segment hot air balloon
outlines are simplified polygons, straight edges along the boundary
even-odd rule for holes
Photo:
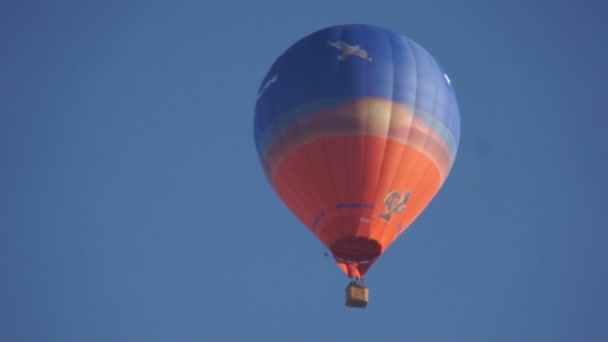
[[[346,305],[353,307],[365,307],[370,297],[363,281],[371,266],[423,211],[444,184],[454,162],[460,137],[460,118],[456,97],[449,78],[432,55],[419,45],[405,36],[380,27],[358,24],[328,26],[297,41],[275,60],[260,85],[255,106],[254,137],[259,159],[269,182],[281,199],[296,217],[328,248],[339,267],[351,280],[346,292]]]

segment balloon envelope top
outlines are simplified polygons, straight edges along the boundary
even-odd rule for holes
[[[424,210],[443,185],[454,163],[460,138],[460,119],[457,101],[450,79],[432,55],[419,45],[405,36],[383,28],[369,25],[351,24],[324,28],[297,41],[274,62],[259,87],[255,109],[254,130],[255,143],[261,164],[270,183],[287,207],[331,252],[338,265],[348,276],[361,278],[399,235],[405,231]]]

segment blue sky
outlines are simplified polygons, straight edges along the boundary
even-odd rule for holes
[[[607,116],[603,105],[608,89],[606,3],[598,0],[506,1],[258,1],[211,1],[4,1],[0,6],[0,340],[5,341],[523,341],[604,341],[608,339],[608,180]],[[253,111],[258,86],[274,59],[296,40],[318,29],[340,23],[368,23],[399,31],[428,49],[446,69],[457,92],[462,118],[461,146],[452,172],[440,193],[413,226],[396,241],[366,276],[372,301],[366,310],[347,309],[342,302],[347,279],[324,252],[324,248],[283,205],[265,179],[253,143]]]

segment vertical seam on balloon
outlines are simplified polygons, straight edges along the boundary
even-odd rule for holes
[[[395,78],[396,76],[395,66],[393,63],[393,69],[392,74],[393,80],[392,84],[393,84],[390,113],[391,119],[392,119],[394,111],[394,107],[393,105],[396,82]],[[388,222],[382,222],[382,226],[379,229],[379,239],[382,240],[382,236],[384,235],[386,228],[389,224]],[[401,164],[401,159],[403,156],[405,149],[405,144],[398,144],[402,146],[402,151],[399,162],[398,162],[396,167],[395,174],[397,173]],[[393,61],[395,61],[394,54],[394,48],[393,43],[388,36],[390,49],[392,56]],[[390,186],[389,191],[393,187],[394,179],[396,175],[393,175],[390,181]],[[389,124],[389,135],[387,135],[387,141],[390,135],[390,129],[392,126],[392,124]],[[381,245],[381,241],[378,241],[383,249],[382,251],[383,253],[386,246]],[[408,134],[409,136],[409,129]]]
[[[334,219],[330,227],[329,223],[331,222],[327,222],[324,229],[326,232],[326,236],[328,236],[328,243],[334,242],[342,233],[338,220],[335,219],[337,214],[335,207],[338,195],[336,187],[334,173],[331,166],[329,153],[327,151],[327,147],[326,145],[327,139],[324,139],[322,144],[325,155],[326,162],[325,164],[329,172],[333,191],[332,202],[331,200],[330,205],[331,209],[334,214]],[[334,86],[336,86],[338,75],[339,77],[339,71],[340,63],[335,60],[332,62],[336,65]],[[337,34],[340,41],[342,37],[342,28],[338,28]],[[330,250],[331,250],[331,246],[327,246]]]
[[[288,189],[288,193],[295,194],[298,192],[294,190],[293,181],[293,177],[289,175],[288,171],[284,176],[286,180],[285,184]],[[304,215],[307,211],[310,214],[308,207],[305,200],[304,200],[298,196],[294,196],[294,201],[296,205],[304,209]],[[287,162],[291,164],[294,164],[291,154],[288,154],[283,162]],[[280,138],[285,136],[282,129],[278,129],[279,139],[276,140],[280,140]],[[275,101],[271,101],[272,107],[273,108],[272,112],[276,114],[277,110],[275,105]],[[271,176],[271,184],[274,188],[273,180],[275,175],[273,173]],[[269,91],[269,95],[274,93],[276,88],[274,88]],[[295,214],[294,212],[294,216],[299,219]],[[275,169],[275,174],[278,169]]]
[[[415,94],[412,112],[412,123],[413,123],[418,100],[419,93],[418,86],[419,78],[418,62],[414,47],[413,47],[408,38],[403,37],[401,38],[409,48],[413,57],[414,67],[416,77],[414,91]],[[410,134],[412,129],[413,129],[413,125],[410,125],[410,127],[407,131],[407,135],[405,141],[405,143],[401,144],[402,148],[401,154],[396,168],[395,173],[391,179],[391,188],[393,188],[394,184],[403,160],[405,154],[408,150]],[[388,222],[385,222],[381,229],[380,239],[382,239],[386,230],[388,226],[390,226]],[[421,155],[419,153],[416,158],[418,159]],[[384,248],[389,247],[381,245]],[[391,46],[391,52],[393,47]],[[417,163],[413,163],[414,165]]]
[[[346,161],[346,165],[348,165],[348,161],[347,148],[346,149],[347,143],[346,135],[342,135],[341,139],[344,147],[344,153],[345,153],[344,157]],[[339,228],[339,234],[338,238],[342,238],[346,236],[345,231],[348,232],[348,229],[345,227],[343,227],[343,222],[342,224],[338,224]],[[338,175],[346,178],[346,186],[349,198],[350,196],[350,184],[348,176],[349,172],[346,172],[346,175]],[[344,41],[345,30],[340,28],[340,41]],[[338,71],[342,65],[347,62],[348,58],[345,59],[345,60],[338,63]],[[335,222],[342,222],[341,218],[340,220]],[[351,224],[352,222],[352,216],[351,218]],[[338,86],[338,83],[335,84]]]
[[[416,62],[416,75],[417,73],[416,82],[416,94],[414,102],[413,114],[413,118],[414,118],[418,109],[418,103],[420,94],[419,90],[418,83],[421,78],[419,72],[422,71],[418,69],[419,64],[419,57],[417,53],[418,51],[409,39],[408,43],[411,48],[414,59]],[[415,161],[412,162],[413,167],[410,167],[407,177],[409,177],[415,168],[418,164],[421,157],[425,152],[423,147],[423,151],[416,154]],[[419,194],[417,193],[418,185],[420,183],[416,183],[411,190],[413,196],[419,197]],[[425,141],[422,146],[426,145],[429,135],[428,134],[424,137]],[[408,138],[406,141],[407,145],[410,146],[409,141],[410,134],[408,134]],[[405,227],[401,230],[403,231],[409,227]]]
[[[274,179],[276,175],[277,169],[273,171],[268,167],[268,161],[265,159],[269,156],[266,156],[266,158],[261,158],[263,161],[268,180],[271,186],[277,190],[274,183]],[[277,108],[275,101],[267,101],[270,105],[271,118],[268,125],[276,125],[276,121],[275,117],[279,115],[275,114],[278,112]],[[284,177],[286,180],[285,184],[287,188],[288,194],[295,193],[292,184],[291,176],[289,176],[289,173],[285,173]],[[268,90],[267,96],[274,98],[275,93],[278,88],[274,87]],[[300,199],[294,199],[295,205],[303,208],[307,208]],[[283,132],[280,130],[278,130],[278,134],[277,141],[283,136]],[[268,149],[272,147],[270,144],[267,148]],[[283,204],[287,206],[287,202]],[[279,193],[276,194],[280,197]],[[269,128],[265,128],[266,131]],[[285,160],[286,163],[289,160]],[[266,110],[267,108],[263,109]]]
[[[366,162],[368,138],[369,133],[370,111],[370,101],[366,101],[369,94],[370,83],[369,79],[370,73],[370,63],[368,60],[365,64],[365,93],[366,97],[364,102],[366,106],[364,110],[364,126],[363,137],[364,141],[362,149],[360,153],[361,181],[360,194],[361,202],[366,203],[368,202],[367,198],[364,198],[366,181],[367,164]],[[369,236],[370,223],[366,224],[362,230],[361,220],[357,223],[356,235],[362,234],[363,231],[367,230],[367,236]],[[367,28],[364,28],[364,38],[366,49],[370,50]],[[360,209],[360,216],[363,216],[364,209]]]
[[[446,88],[443,84],[447,83],[445,73],[435,58],[427,52],[429,61],[433,67],[433,72],[435,88],[435,99],[433,106],[428,114],[433,120],[434,125],[429,125],[429,131],[432,131],[437,134],[440,143],[445,144],[448,158],[448,169],[443,171],[438,165],[440,176],[440,182],[446,177],[450,167],[452,159],[451,147],[449,143],[450,137],[455,141],[452,131],[450,129],[450,123],[454,121],[454,116],[447,110],[444,108],[449,108],[447,105],[451,99],[450,92],[450,88],[449,83]],[[441,95],[443,99],[443,110],[438,113],[439,95]],[[448,135],[438,133],[436,126],[439,125],[444,128]],[[426,147],[426,141],[423,147]]]
[[[385,166],[385,160],[387,147],[390,137],[390,131],[394,115],[393,108],[394,108],[395,82],[395,76],[394,53],[390,35],[387,33],[385,33],[386,38],[388,41],[389,49],[391,52],[391,56],[392,64],[390,64],[392,69],[392,83],[391,95],[389,103],[389,118],[386,136],[385,139],[383,153],[381,160],[381,165],[380,169],[379,178],[376,183],[376,189],[374,195],[374,202],[377,199],[379,190],[379,184],[383,178]],[[378,228],[382,233],[386,225],[386,222],[377,221],[383,226]],[[384,249],[380,252],[383,253]],[[385,248],[382,245],[381,248]],[[371,236],[371,229],[370,234]]]
[[[320,183],[321,185],[319,174],[318,176],[317,171],[313,166],[308,147],[306,143],[304,143],[304,135],[301,130],[301,126],[298,124],[297,128],[298,134],[301,140],[301,147],[305,156],[308,166],[308,172],[310,172],[315,180],[315,185],[320,188]],[[321,193],[317,193],[320,198],[316,199],[312,195],[311,197],[315,203],[314,202],[315,209],[313,213],[314,218],[319,212],[323,210],[323,204],[319,203],[325,201]],[[297,91],[295,88],[295,81],[292,90],[291,95],[293,98],[293,93]],[[313,49],[308,49],[309,58],[311,57]],[[305,186],[305,187],[309,193],[314,193],[314,191]],[[316,87],[314,91],[316,92]]]
[[[457,138],[453,132],[449,128],[455,121],[460,119],[459,113],[454,113],[453,111],[459,112],[458,104],[457,101],[454,86],[450,83],[448,83],[448,96],[451,100],[453,106],[451,106],[452,110],[450,113],[451,114],[449,123],[445,124],[454,142],[454,150],[452,155],[450,152],[450,163],[448,168],[445,172],[445,176],[441,183],[444,183],[447,179],[455,160],[458,150],[459,141],[460,133],[460,127],[459,130],[459,137]],[[439,65],[438,61],[435,62]],[[444,72],[443,76],[446,77]],[[460,126],[460,123],[457,125]]]
[[[351,179],[351,173],[348,168],[350,165],[349,151],[350,149],[348,145],[348,139],[347,135],[343,134],[340,138],[342,140],[344,157],[345,163],[345,174],[341,176],[343,177],[346,183],[346,198],[342,199],[347,203],[352,202],[352,198]],[[355,224],[353,215],[351,215],[353,209],[348,208],[349,213],[348,217],[348,221],[350,221],[350,226]],[[348,234],[344,234],[341,230],[341,237],[344,237]],[[347,233],[349,232],[349,227],[344,227]],[[344,63],[348,62],[345,59]]]
[[[357,122],[355,126],[356,127],[354,135],[344,136],[344,143],[346,163],[349,167],[354,165],[353,159],[358,165],[360,152],[359,148],[361,133],[359,130],[358,114],[356,104],[354,110],[350,114],[353,121]],[[352,232],[353,238],[359,235],[361,208],[349,208],[349,219],[351,227],[346,232]],[[349,202],[355,202],[359,203],[361,200],[354,197],[358,194],[353,195],[353,188],[352,184],[360,181],[357,179],[350,179],[356,175],[360,174],[361,170],[357,169],[353,170],[346,169],[346,174]],[[357,78],[356,81],[359,81],[358,77],[367,76],[367,63],[363,61],[364,67],[359,69],[355,64],[353,65],[354,73]],[[362,32],[364,37],[365,37],[366,27],[358,27],[355,35],[359,38]],[[352,97],[351,104],[355,104],[362,98],[360,96]],[[367,48],[367,42],[365,38],[359,44]],[[352,149],[347,145],[347,141],[348,137],[353,144]],[[354,82],[353,87],[358,88],[362,85],[355,83]],[[367,83],[366,78],[363,83]],[[357,153],[353,155],[353,151]],[[360,167],[360,164],[355,167]]]
[[[440,183],[441,185],[446,178],[452,163],[452,151],[449,144],[450,135],[455,143],[455,140],[452,132],[450,129],[450,125],[455,117],[450,115],[451,113],[447,110],[445,108],[449,108],[446,105],[451,97],[449,93],[450,91],[448,83],[448,88],[442,87],[444,90],[441,92],[445,99],[444,104],[444,110],[442,114],[445,114],[440,118],[436,112],[438,109],[438,95],[433,106],[431,113],[430,113],[432,117],[439,118],[439,122],[443,125],[449,134],[444,138],[439,136],[440,141],[444,143],[446,147],[448,161],[447,170],[442,171],[439,165],[436,165],[439,171]],[[445,77],[446,77],[445,73],[442,69],[437,61],[433,57],[432,59],[435,69],[435,78],[436,94],[439,94],[440,90],[440,84],[446,81]]]
[[[431,115],[437,117],[435,112],[437,107],[438,89],[437,74],[437,70],[435,69],[433,73],[435,86],[435,97],[434,95],[435,100],[433,104],[433,106],[431,110]],[[430,140],[429,137],[431,135],[427,134],[425,137],[422,147],[426,155],[427,145]],[[431,163],[427,163],[427,166],[425,174],[425,176],[432,165],[433,165],[437,166],[435,162]],[[428,130],[430,131],[433,129],[429,125]]]
[[[437,105],[438,101],[438,68],[433,68],[434,81],[435,85],[435,94],[434,98],[435,98],[431,112],[431,115],[436,116]],[[428,176],[430,168],[434,165],[437,169],[438,167],[435,161],[431,163],[427,163],[425,171],[422,177],[423,180]],[[422,146],[426,154],[427,145],[430,140],[430,134],[427,134],[424,139]],[[432,190],[430,188],[426,188],[426,192],[424,192],[425,198],[428,194],[427,192]],[[432,199],[431,197],[427,203],[427,207]],[[424,210],[421,210],[418,215],[419,217]],[[429,132],[432,128],[429,125]],[[432,58],[429,53],[428,57]],[[420,154],[417,156],[420,157]],[[439,191],[439,188],[436,190]],[[423,182],[417,183],[419,184]],[[441,173],[440,176],[441,178]]]
[[[311,190],[308,187],[304,186],[306,192],[310,201],[303,200],[303,206],[310,217],[315,217],[319,209],[315,208],[316,204],[315,197]],[[295,122],[294,129],[300,141],[299,148],[303,149],[303,153],[305,157],[310,165],[310,160],[308,156],[307,151],[303,143],[303,139],[299,124]],[[296,176],[299,180],[301,184],[306,184],[303,180],[302,170],[299,169],[291,151],[287,157],[295,167],[294,166]],[[296,83],[291,81],[291,87],[286,87],[288,88],[287,95],[289,98],[290,108],[294,106],[293,94],[295,90]],[[283,136],[285,136],[283,128],[279,128],[279,130]],[[304,222],[305,225],[310,229],[308,226],[311,222]],[[298,192],[296,195],[297,196],[301,195]],[[289,66],[285,67],[288,68]]]
[[[422,144],[422,148],[423,152],[418,154],[416,160],[416,165],[423,154],[427,155],[426,148],[427,145],[430,140],[430,135],[428,131],[424,138],[424,140]],[[433,107],[430,114],[435,115],[434,111],[436,110],[437,100],[437,70],[433,70],[433,73],[435,82],[435,97],[434,95],[435,101]],[[423,174],[422,179],[425,179],[432,165],[436,166],[435,162],[431,163],[427,163],[425,171]],[[419,185],[423,182],[419,182],[414,186],[414,190],[418,191]],[[420,197],[426,197],[427,193],[423,192]],[[422,214],[423,210],[421,210],[416,218]],[[429,131],[432,129],[429,125],[428,129]],[[427,188],[426,191],[430,191]]]
[[[294,185],[296,180],[293,178],[301,178],[298,174],[290,175],[290,172],[286,172],[283,176],[285,179],[285,185],[288,189],[288,192],[293,196],[293,200],[297,206],[303,209],[303,215],[308,216],[313,214],[311,210],[307,204],[307,200],[302,198],[296,189]],[[283,163],[288,163],[295,166],[296,164],[293,157],[291,153],[284,158]],[[279,130],[279,135],[283,137],[285,136],[282,130]],[[293,213],[299,221],[300,218]],[[297,167],[294,168],[297,170]],[[310,195],[306,197],[310,197]]]

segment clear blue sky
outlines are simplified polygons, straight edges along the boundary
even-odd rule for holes
[[[265,341],[608,341],[608,194],[607,87],[608,4],[603,0],[469,1],[320,1],[8,1],[0,4],[0,342]],[[318,29],[340,23],[368,23],[399,31],[428,49],[446,69],[457,92],[462,118],[462,135],[458,158],[444,187],[417,222],[384,254],[367,275],[372,301],[365,311],[345,308],[343,291],[347,280],[317,240],[289,212],[266,182],[253,143],[253,111],[258,86],[274,59],[294,41]]]

